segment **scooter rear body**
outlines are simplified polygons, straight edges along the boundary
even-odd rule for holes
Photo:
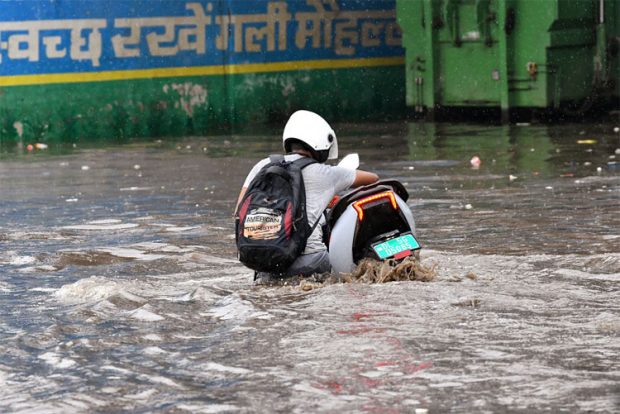
[[[328,225],[331,230],[328,246],[331,265],[334,272],[339,273],[348,273],[354,270],[355,266],[364,258],[372,258],[377,260],[402,259],[410,255],[420,247],[415,237],[415,222],[411,211],[406,203],[409,194],[400,182],[393,180],[382,180],[370,185],[359,188],[343,196],[331,210],[328,216]]]

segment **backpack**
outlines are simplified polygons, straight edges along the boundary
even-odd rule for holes
[[[282,273],[303,253],[309,237],[319,220],[311,228],[308,222],[306,207],[306,197],[302,169],[317,161],[310,158],[304,157],[288,163],[282,155],[271,155],[269,163],[263,167],[250,183],[246,192],[240,203],[238,218],[236,222],[236,240],[240,262],[257,272]]]

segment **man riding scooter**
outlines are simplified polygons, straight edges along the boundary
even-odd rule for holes
[[[307,276],[317,273],[329,272],[331,268],[326,246],[323,242],[323,233],[322,226],[325,221],[323,213],[334,196],[349,188],[362,186],[376,182],[379,178],[375,173],[359,170],[355,170],[324,164],[329,159],[338,159],[338,148],[336,134],[327,122],[318,114],[304,110],[299,110],[291,115],[284,129],[282,137],[285,153],[284,157],[271,157],[261,160],[252,168],[243,184],[237,203],[236,213],[240,221],[237,230],[238,246],[241,250],[253,243],[261,248],[247,249],[253,255],[245,263],[256,263],[255,270],[259,269],[258,276],[264,278],[272,277]],[[294,239],[296,235],[290,225],[291,209],[278,213],[275,207],[269,212],[269,205],[256,205],[260,195],[266,192],[280,190],[268,187],[280,185],[270,183],[286,183],[278,176],[287,176],[288,170],[301,169],[302,182],[294,185],[303,188],[302,196],[305,201],[302,207],[306,223],[299,227],[307,232],[299,243],[303,249],[299,249],[291,264],[285,268],[269,263],[260,263],[260,257],[268,258],[270,248]],[[249,201],[249,192],[254,193],[254,198]],[[275,269],[275,271],[260,271],[260,269]]]

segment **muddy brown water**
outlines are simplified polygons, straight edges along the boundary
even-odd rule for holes
[[[296,412],[617,412],[620,408],[620,136],[608,122],[599,124],[489,126],[413,123],[337,125],[341,153],[360,152],[362,167],[405,183],[418,227],[422,263],[437,267],[437,276],[430,282],[336,283],[305,290],[299,286],[255,287],[250,272],[236,262],[231,215],[240,184],[253,163],[265,154],[279,151],[278,131],[256,135],[200,137],[172,142],[147,142],[121,146],[83,146],[32,153],[5,146],[0,163],[0,412],[199,412],[205,413]],[[475,154],[483,161],[476,170],[469,161]]]

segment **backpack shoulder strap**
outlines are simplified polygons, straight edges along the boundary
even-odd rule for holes
[[[315,159],[308,157],[302,157],[292,162],[301,170],[306,167],[317,162]],[[312,234],[320,222],[321,216],[320,214],[316,221],[310,228],[309,232],[308,233],[308,237]],[[303,177],[302,175],[302,179],[303,181]]]
[[[269,156],[270,163],[275,164],[280,163],[284,161],[284,156],[281,154],[273,154]]]
[[[326,213],[322,213],[317,219],[315,223],[314,223],[310,229],[309,234],[308,232],[308,237],[310,237],[318,225],[320,221],[321,217]]]
[[[302,157],[292,162],[295,163],[300,169],[300,170],[312,164],[316,163],[318,162],[314,159],[309,157]]]

